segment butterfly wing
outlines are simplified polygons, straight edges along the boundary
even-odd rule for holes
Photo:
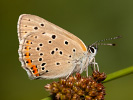
[[[65,35],[67,37],[77,42],[78,44],[76,45],[80,45],[80,49],[84,50],[82,51],[87,51],[87,49],[85,45],[82,41],[83,40],[81,40],[76,36],[69,32],[65,30],[50,22],[49,22],[46,20],[37,16],[28,14],[23,14],[21,15],[20,16],[18,22],[18,29],[17,27],[18,31],[18,36],[20,41],[26,34],[27,34],[31,32],[36,32],[42,30],[46,30],[44,31],[51,30],[49,31]]]
[[[19,58],[22,64],[22,67],[27,71],[29,76],[32,78],[46,78],[48,79],[62,77],[66,76],[71,72],[73,71],[76,65],[76,60],[79,59],[84,56],[84,52],[88,51],[87,50],[86,47],[82,41],[77,37],[61,28],[37,16],[31,15],[21,15],[18,22],[18,35],[20,44],[19,49]]]

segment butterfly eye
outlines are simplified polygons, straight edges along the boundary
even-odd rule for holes
[[[98,50],[94,47],[89,47],[89,51],[90,53],[94,53],[94,55],[97,51]]]
[[[94,52],[94,48],[90,47],[90,50],[93,54]]]

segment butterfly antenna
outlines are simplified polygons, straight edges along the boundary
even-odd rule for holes
[[[100,42],[104,42],[105,41],[117,39],[121,38],[121,36],[117,36],[117,37],[110,38],[101,40],[95,42],[90,46],[97,45],[104,45],[115,46],[117,44],[111,43],[98,43]]]

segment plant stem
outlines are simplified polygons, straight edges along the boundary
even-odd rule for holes
[[[41,100],[52,100],[52,97],[48,96],[50,97],[47,97]]]
[[[126,68],[115,72],[107,75],[107,78],[102,82],[105,83],[112,80],[116,79],[129,74],[133,74],[133,66]]]

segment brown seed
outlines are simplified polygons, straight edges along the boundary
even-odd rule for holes
[[[89,92],[91,88],[89,87],[91,86],[86,86],[86,87],[85,91],[88,92]]]
[[[97,100],[104,100],[104,96],[103,95],[99,95],[95,98],[97,98]]]
[[[66,96],[65,95],[61,95],[61,100],[66,100]]]
[[[100,91],[104,88],[102,84],[100,83],[98,83],[97,86],[97,90]]]
[[[92,100],[92,97],[91,97],[87,95],[85,96],[85,100]]]
[[[75,78],[72,76],[71,75],[68,79],[68,81],[72,82],[73,84],[75,82]]]
[[[67,88],[66,91],[67,94],[70,94],[71,93],[71,89],[69,88]]]
[[[51,84],[48,84],[45,86],[44,87],[47,91],[51,91],[52,87]]]
[[[67,89],[65,88],[64,88],[60,91],[64,94],[67,93]]]
[[[100,74],[98,80],[99,81],[104,81],[106,78],[107,77],[105,73],[104,72]]]
[[[87,83],[83,83],[83,85],[81,82],[81,88],[85,89],[87,85],[85,84]]]
[[[54,87],[52,89],[52,93],[58,93],[58,88]]]
[[[76,94],[74,94],[72,98],[72,100],[80,100],[80,96]]]
[[[81,87],[81,82],[79,81],[74,84],[79,87],[80,85]]]
[[[76,93],[80,96],[83,96],[84,95],[84,91],[80,90]]]
[[[53,82],[52,85],[54,87],[58,87],[59,84],[57,82]]]
[[[78,80],[82,78],[81,77],[80,73],[76,73],[76,77]]]
[[[66,84],[66,80],[64,79],[60,79],[60,83],[64,85]]]
[[[72,90],[73,88],[74,92],[78,92],[79,88],[75,86],[73,86]]]
[[[62,95],[59,91],[56,95],[56,99],[59,100],[61,97]]]
[[[66,83],[66,87],[67,86],[71,88],[73,85],[74,84],[70,81],[67,81]]]
[[[96,96],[97,94],[97,92],[92,90],[92,91],[89,92],[89,96]]]
[[[60,84],[58,88],[59,88],[60,92],[64,87],[64,85]]]
[[[67,100],[71,100],[71,97],[72,95],[68,93],[66,95]]]

